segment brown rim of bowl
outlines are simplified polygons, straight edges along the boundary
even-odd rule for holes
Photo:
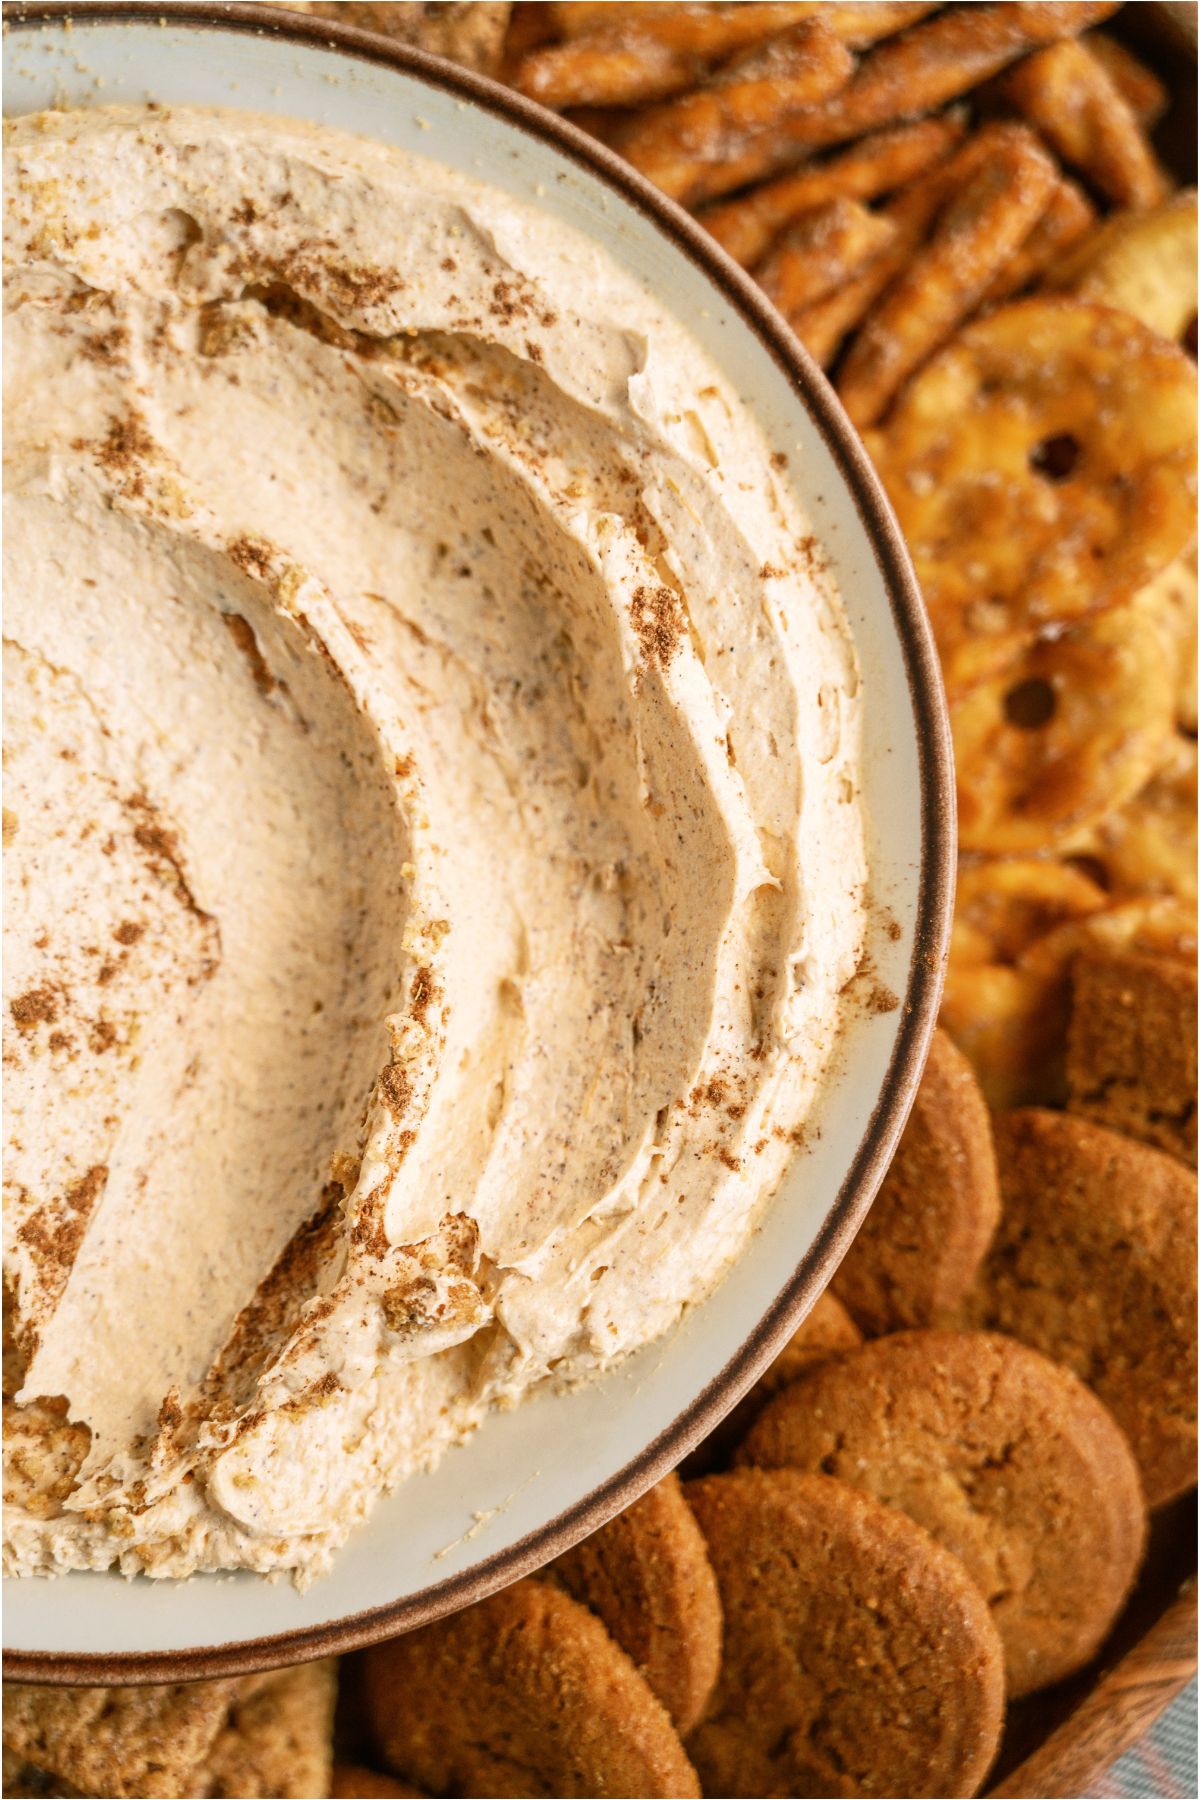
[[[240,1642],[169,1652],[104,1654],[4,1651],[4,1677],[32,1683],[126,1685],[244,1674],[354,1650],[450,1613],[537,1569],[629,1505],[705,1437],[769,1363],[825,1287],[874,1197],[912,1103],[936,1018],[952,907],[955,840],[953,758],[940,671],[923,603],[900,530],[862,444],[823,374],[752,281],[691,218],[606,147],[519,93],[430,54],[337,22],[235,1],[185,2],[169,7],[170,24],[276,36],[399,70],[473,102],[581,165],[644,214],[706,274],[763,343],[822,434],[855,503],[888,593],[916,718],[921,789],[921,849],[917,923],[899,1033],[880,1096],[842,1185],[812,1246],[763,1319],[723,1370],[659,1436],[589,1496],[514,1544],[460,1574],[403,1599],[326,1624]],[[118,25],[153,10],[135,0],[33,1],[5,8],[5,26],[21,28],[75,18]]]

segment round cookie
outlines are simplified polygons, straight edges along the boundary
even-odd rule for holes
[[[699,1720],[717,1677],[721,1653],[721,1613],[715,1580],[702,1536],[673,1473],[598,1531],[556,1560],[543,1574],[555,1578],[576,1599],[594,1611],[666,1708],[681,1736],[685,1736]]]
[[[707,1718],[688,1742],[706,1793],[725,1796],[964,1795],[976,1793],[996,1752],[1003,1716],[1003,1653],[986,1605],[958,1561],[903,1515],[823,1475],[748,1469],[701,1479],[685,1489],[708,1543],[727,1621],[722,1671]]]
[[[364,1678],[373,1733],[382,1758],[394,1773],[435,1795],[450,1793],[525,1796],[590,1796],[602,1794],[697,1797],[698,1783],[665,1709],[593,1613],[551,1583],[526,1579],[450,1617],[368,1650],[364,1659]]]
[[[1102,1644],[1134,1581],[1145,1538],[1145,1514],[1136,1465],[1127,1442],[1105,1407],[1076,1376],[1016,1340],[999,1334],[927,1330],[886,1337],[814,1372],[771,1403],[739,1453],[739,1462],[770,1468],[789,1467],[834,1475],[908,1514],[960,1558],[990,1604],[1004,1646],[1009,1692],[1018,1695],[1060,1679],[1086,1663]]]
[[[389,1800],[393,1797],[400,1797],[404,1800],[420,1800],[420,1790],[402,1783],[383,1773],[363,1766],[344,1763],[334,1763],[332,1775],[332,1800]]]
[[[1194,1485],[1196,1477],[1197,1252],[1196,1179],[1178,1160],[1079,1118],[1030,1109],[997,1120],[996,1141],[1004,1208],[1001,1226],[970,1303],[971,1321],[1008,1332],[1063,1363],[1094,1388],[1121,1425],[1137,1458],[1148,1503],[1158,1505]]]
[[[807,1316],[760,1378],[680,1467],[685,1478],[707,1474],[727,1466],[734,1450],[775,1393],[825,1360],[858,1347],[863,1341],[862,1333],[840,1300],[828,1288],[819,1295]]]
[[[897,1151],[863,1226],[835,1275],[834,1289],[866,1336],[875,1336],[903,1328],[950,1323],[971,1286],[999,1220],[1000,1205],[988,1109],[969,1062],[941,1029],[934,1034],[923,1078]]]

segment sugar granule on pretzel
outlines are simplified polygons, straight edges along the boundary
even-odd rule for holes
[[[948,686],[955,694],[1002,669],[1030,637],[1116,603],[1143,586],[1187,545],[1195,529],[1196,392],[1194,367],[1183,353],[1131,318],[1102,307],[1038,297],[1002,308],[970,325],[915,377],[870,445],[907,540],[931,615]]]

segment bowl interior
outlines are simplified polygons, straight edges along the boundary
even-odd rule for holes
[[[179,1583],[89,1575],[5,1584],[6,1674],[49,1681],[158,1680],[268,1666],[351,1646],[448,1610],[537,1565],[595,1526],[672,1466],[744,1389],[824,1286],[871,1196],[906,1114],[936,1007],[948,914],[952,839],[949,752],[934,659],[902,547],[851,434],[815,370],[797,380],[795,348],[728,265],[720,281],[688,252],[687,226],[663,227],[670,210],[603,175],[591,149],[564,152],[553,127],[515,121],[513,103],[498,90],[406,52],[380,60],[330,44],[322,22],[289,22],[282,35],[252,20],[196,20],[139,7],[117,19],[82,15],[9,31],[5,64],[5,112],[136,101],[229,106],[303,117],[441,160],[590,233],[685,320],[762,422],[774,446],[785,452],[817,534],[830,552],[855,634],[866,684],[864,790],[869,822],[877,979],[902,1000],[894,1011],[857,1010],[810,1137],[742,1259],[720,1287],[669,1334],[592,1386],[493,1416],[469,1443],[383,1502],[307,1594],[251,1575],[206,1576]]]

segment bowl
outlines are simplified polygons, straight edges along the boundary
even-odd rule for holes
[[[875,915],[886,916],[869,945],[879,980],[901,998],[896,1010],[854,1009],[807,1138],[744,1253],[713,1295],[689,1308],[670,1332],[585,1388],[537,1395],[512,1412],[492,1415],[471,1440],[385,1498],[308,1591],[245,1573],[196,1576],[181,1582],[85,1573],[5,1583],[5,1676],[36,1682],[126,1684],[248,1672],[348,1650],[444,1615],[535,1569],[598,1527],[676,1465],[750,1386],[814,1303],[853,1237],[884,1173],[916,1089],[938,1004],[950,914],[954,844],[951,752],[935,652],[903,542],[863,450],[825,379],[750,281],[685,214],[584,133],[486,79],[356,30],[254,6],[174,5],[166,15],[138,4],[9,8],[5,112],[132,102],[229,106],[293,116],[368,136],[475,174],[593,237],[680,315],[753,410],[773,446],[788,453],[801,498],[836,570],[868,691],[862,775]]]

